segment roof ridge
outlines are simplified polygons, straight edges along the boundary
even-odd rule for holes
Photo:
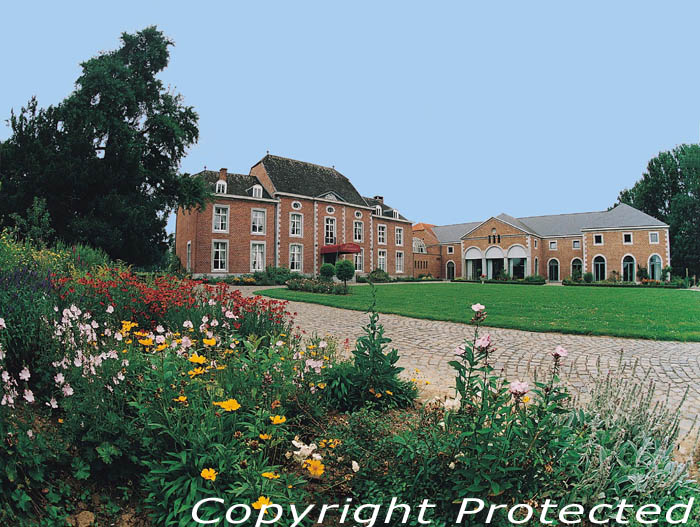
[[[591,211],[587,212],[563,213],[559,214],[539,215],[535,216],[513,217],[520,220],[528,219],[537,218],[552,217],[561,216],[582,215],[587,214],[606,213],[611,211]]]
[[[292,158],[268,153],[257,163],[264,161],[265,158],[271,157],[288,161],[310,165],[329,170],[334,172],[348,180],[348,178],[337,170],[334,166],[328,167],[330,166],[323,165],[316,163],[301,160]]]

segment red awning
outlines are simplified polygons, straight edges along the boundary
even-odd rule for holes
[[[320,253],[323,254],[349,254],[360,253],[361,249],[359,245],[354,243],[346,243],[342,244],[328,245],[321,248]]]

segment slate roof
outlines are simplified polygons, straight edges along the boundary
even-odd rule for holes
[[[254,177],[249,175],[243,174],[227,173],[227,194],[231,195],[246,196],[252,197],[252,187],[260,182]],[[214,190],[216,183],[219,179],[219,171],[204,170],[194,175],[202,177],[211,185]],[[263,188],[263,198],[271,199],[271,197],[267,191]]]
[[[379,204],[382,208],[382,217],[393,218],[393,212],[395,209],[386,204],[381,202],[377,199],[368,197],[363,198],[366,203],[366,205],[374,208]],[[401,215],[399,211],[399,219],[409,221],[402,215]]]
[[[615,228],[619,229],[639,227],[669,227],[665,223],[645,213],[626,204],[619,204],[609,211],[537,216],[516,218],[505,214],[500,214],[495,217],[527,232],[541,237],[581,235],[583,230]],[[471,222],[451,225],[433,227],[433,231],[441,243],[449,243],[459,241],[463,236],[484,222]]]
[[[355,205],[368,206],[365,201],[352,184],[349,179],[333,168],[268,154],[261,161],[277,192],[287,193],[313,197],[322,197],[329,193],[333,193],[342,201]]]

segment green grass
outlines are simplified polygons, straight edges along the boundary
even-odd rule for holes
[[[478,302],[485,305],[488,313],[487,326],[546,332],[554,332],[684,341],[700,341],[700,293],[686,290],[627,288],[567,287],[460,283],[427,283],[423,284],[390,284],[377,286],[377,308],[379,312],[398,314],[416,318],[460,322],[467,322],[472,316],[471,305]],[[371,302],[371,288],[367,286],[352,286],[348,296],[327,295],[277,289],[260,290],[260,294],[281,299],[314,303],[355,310],[366,310]]]

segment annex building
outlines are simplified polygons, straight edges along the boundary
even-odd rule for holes
[[[334,263],[339,259],[352,259],[358,272],[364,274],[378,267],[393,276],[411,276],[414,269],[411,232],[412,224],[394,208],[385,203],[382,196],[365,197],[360,194],[349,179],[332,167],[327,167],[268,154],[253,166],[247,174],[228,173],[226,167],[214,172],[206,170],[194,175],[206,179],[214,192],[214,201],[201,210],[178,210],[176,220],[176,252],[183,266],[195,276],[241,274],[264,270],[268,266],[282,266],[303,274],[316,275],[324,262]]]
[[[614,278],[632,282],[637,281],[637,270],[641,267],[646,268],[650,279],[661,280],[663,268],[671,264],[669,229],[668,225],[626,204],[620,204],[607,211],[514,218],[504,213],[484,221],[440,226],[422,223],[413,226],[414,275],[429,274],[435,277],[449,279],[457,277],[473,280],[497,278],[504,269],[513,278],[522,278],[536,274],[544,276],[548,281],[557,282],[577,274],[593,273],[595,281]]]

